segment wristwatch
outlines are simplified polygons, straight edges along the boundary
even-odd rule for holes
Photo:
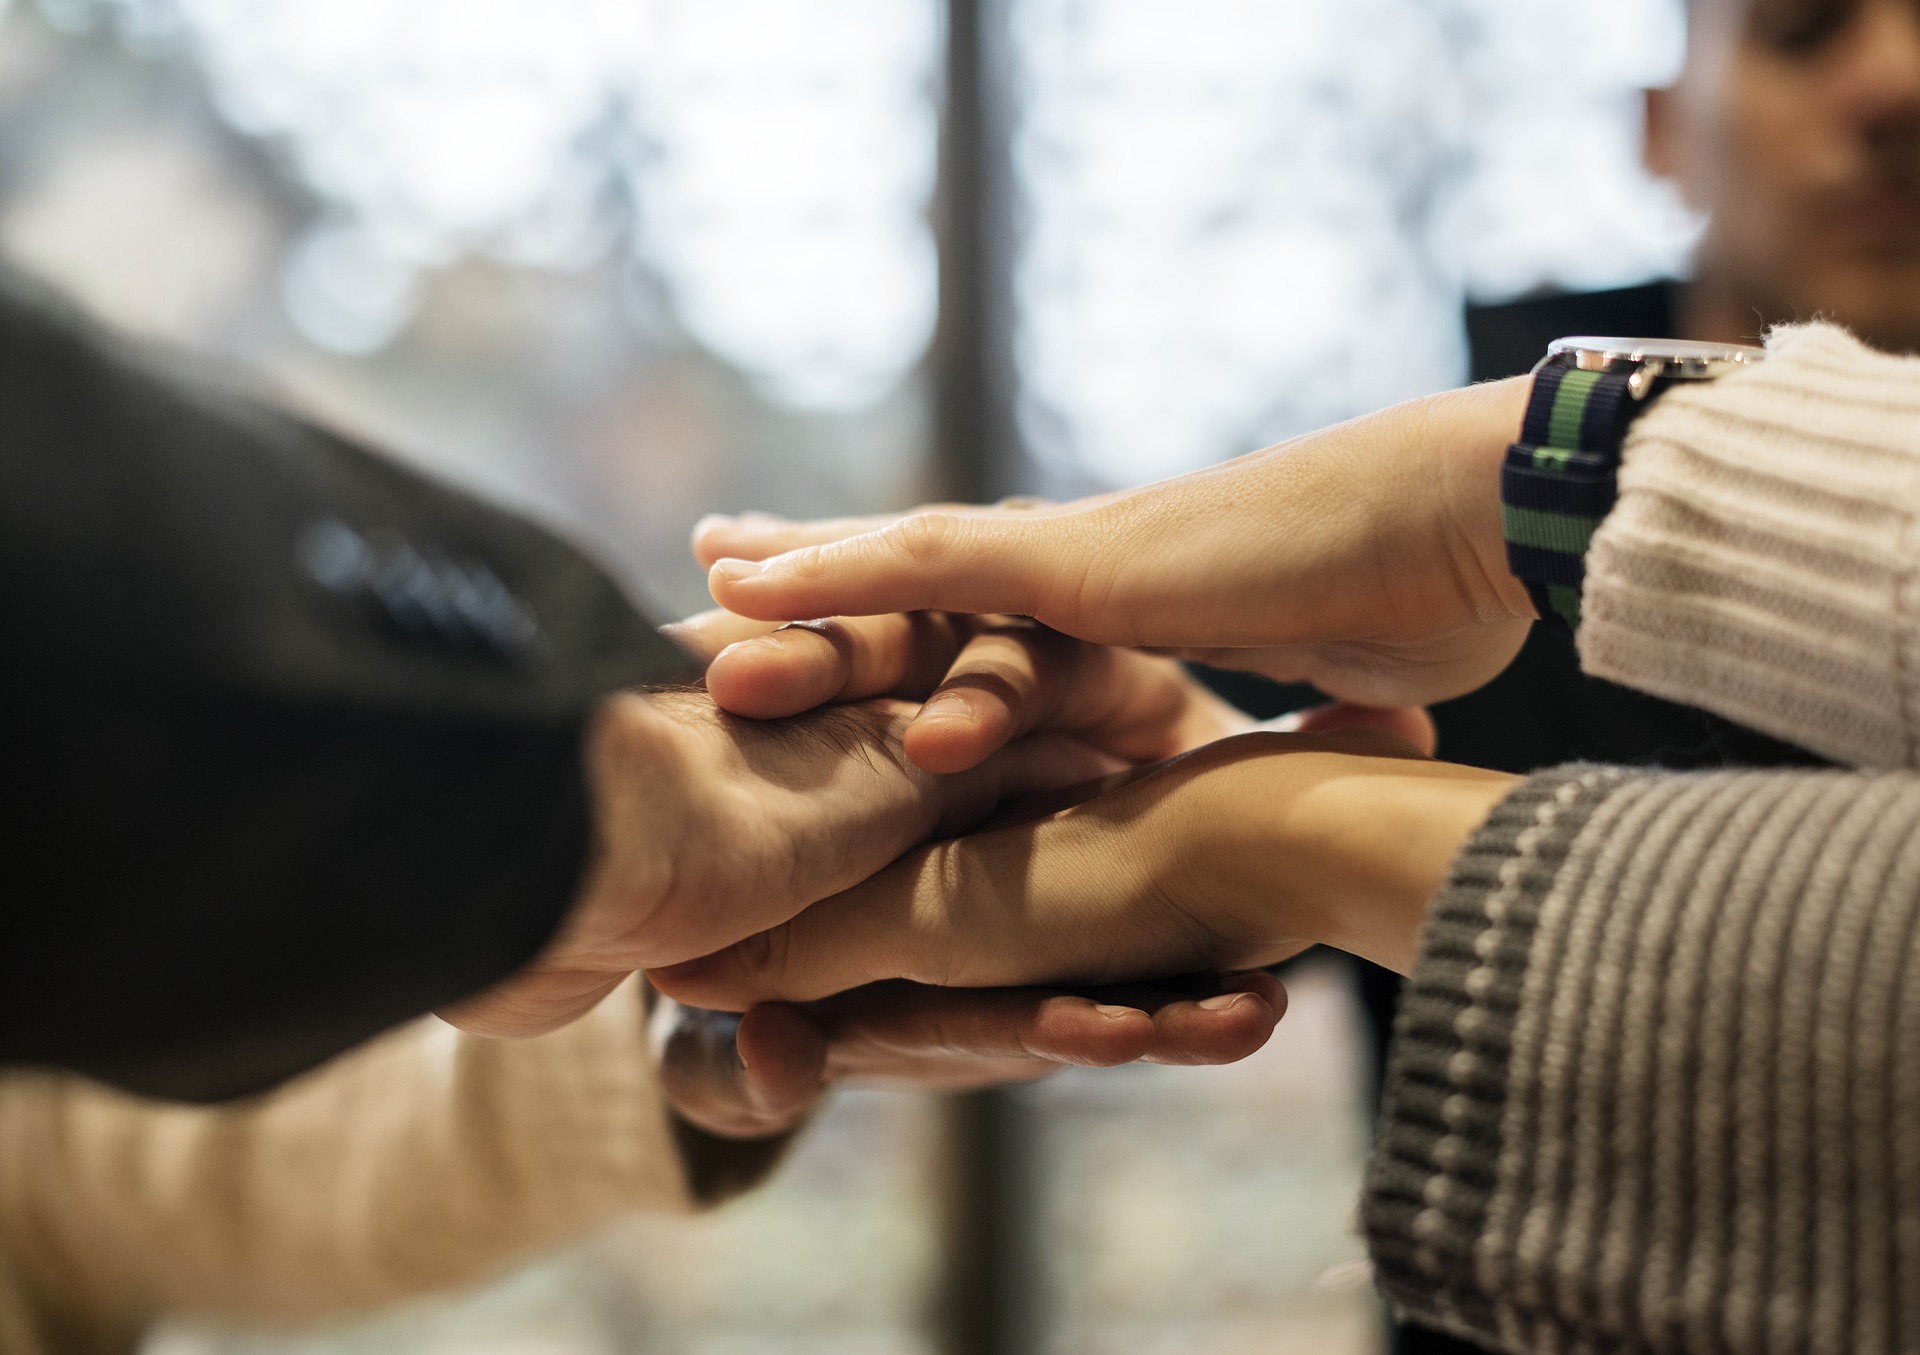
[[[1532,391],[1519,440],[1510,446],[1501,471],[1502,512],[1509,567],[1527,588],[1542,619],[1571,630],[1579,625],[1585,556],[1593,533],[1614,503],[1622,448],[1630,423],[1673,383],[1714,379],[1765,358],[1765,349],[1690,341],[1579,336],[1555,340],[1533,372]]]

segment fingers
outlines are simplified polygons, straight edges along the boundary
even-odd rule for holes
[[[918,844],[963,832],[984,820],[1007,797],[1067,785],[1113,770],[1113,760],[1069,739],[1029,739],[961,776],[934,776],[910,764],[899,748],[914,706],[882,699],[839,705],[776,725],[737,720],[720,713],[705,693],[654,695],[619,694],[602,703],[590,757],[598,829],[604,840],[576,905],[535,967],[617,973],[684,961],[779,925],[809,905],[867,879]]]
[[[829,1067],[835,1079],[913,1079],[953,1087],[1042,1075],[1053,1065],[1113,1066],[1139,1060],[1154,1050],[1155,1030],[1151,1013],[1138,1007],[1103,1003],[1086,996],[1036,989],[947,989],[899,981],[870,984],[805,1007],[829,1034]]]
[[[799,521],[755,510],[737,515],[713,514],[702,518],[693,528],[691,545],[695,560],[708,568],[722,558],[758,560],[804,547],[829,543],[878,529],[911,514],[938,513],[967,514],[1026,511],[1055,506],[1044,500],[1029,496],[1009,496],[990,506],[945,502],[925,504],[906,512]]]
[[[714,608],[659,627],[661,634],[701,660],[703,664],[709,664],[728,647],[755,637],[765,635],[774,630],[775,624],[738,616],[720,608]]]
[[[827,1037],[799,1008],[783,1004],[766,1004],[742,1016],[687,1007],[663,999],[652,1016],[652,1038],[664,1092],[680,1116],[707,1131],[724,1137],[755,1138],[781,1132],[803,1120],[826,1086]]]
[[[748,718],[771,719],[798,714],[824,704],[888,696],[922,699],[935,687],[973,633],[967,618],[920,612],[806,622],[770,629],[766,623],[735,619],[759,631],[719,651],[707,670],[707,688],[720,708]]]
[[[1017,620],[986,625],[968,641],[904,734],[903,746],[908,757],[925,770],[948,774],[970,769],[1018,738],[1045,723],[1061,732],[1075,732],[1052,721],[1079,687],[1096,651],[1031,622]]]
[[[1262,1048],[1286,1010],[1286,991],[1269,974],[1254,972],[1069,992],[1035,989],[955,990],[902,982],[878,983],[812,1004],[765,1003],[742,1016],[687,1007],[662,999],[651,1024],[665,1094],[682,1117],[710,1132],[729,1137],[760,1137],[788,1130],[805,1118],[827,1086],[845,1081],[947,1091],[1040,1079],[1066,1066],[1111,1067],[1139,1061],[1206,1066],[1239,1061]]]
[[[1022,620],[986,626],[957,658],[946,680],[927,700],[904,736],[905,751],[917,765],[937,773],[965,770],[1013,740],[1039,729],[1074,736],[1130,764],[1157,761],[1249,726],[1250,722],[1195,682],[1177,663],[1131,650],[1076,642],[1035,623]]]
[[[1208,981],[1220,991],[1202,996],[1169,1001],[1153,1009],[1156,1042],[1144,1061],[1160,1064],[1194,1066],[1237,1062],[1264,1046],[1287,1009],[1287,990],[1271,975],[1260,970]]]
[[[800,714],[820,706],[886,696],[925,700],[976,634],[972,617],[926,612],[838,618],[781,625],[740,616],[718,607],[661,628],[662,632],[705,663],[707,689],[722,710],[751,719],[775,719]],[[1003,736],[965,764],[972,767],[1008,740]],[[977,658],[963,673],[986,665]],[[1021,686],[1030,688],[1032,680],[1022,675]]]
[[[721,650],[707,667],[706,685],[716,704],[733,715],[765,720],[795,715],[825,705],[887,696],[925,702],[902,736],[905,755],[921,769],[946,775],[970,770],[1036,728],[1071,735],[1127,764],[1155,761],[1247,727],[1249,722],[1191,680],[1176,663],[1133,651],[1086,645],[1023,618],[973,618],[941,613],[913,613],[790,624],[776,628],[718,611],[690,620],[707,640],[753,627],[754,634]]]
[[[1128,762],[1158,760],[1233,728],[1230,710],[1194,684],[1175,663],[1134,652],[1086,645],[1024,618],[977,618],[922,612],[799,623],[777,628],[717,612],[695,619],[709,636],[758,627],[758,632],[722,651],[707,668],[707,688],[723,710],[750,718],[775,719],[826,704],[886,695],[925,701],[903,738],[907,757],[927,772],[954,773],[975,768],[1000,749],[1037,728],[1074,734]]]
[[[912,514],[860,535],[806,546],[763,560],[720,558],[710,567],[709,589],[720,604],[741,615],[766,620],[788,620],[926,610],[1034,615],[1047,619],[1062,609],[1055,604],[1083,578],[1084,535],[1072,528],[1072,510],[979,510]]]
[[[1032,988],[960,990],[897,982],[870,985],[805,1008],[829,1034],[829,1074],[832,1079],[905,1080],[950,1087],[1036,1076],[1062,1064],[1105,1068],[1139,1060],[1173,1064],[1215,1064],[1243,1059],[1263,1046],[1286,1008],[1285,990],[1268,974],[1251,972],[1065,993]]]
[[[897,519],[898,514],[841,517],[811,521],[797,521],[761,512],[749,512],[738,515],[707,515],[694,526],[691,543],[693,555],[701,565],[709,567],[722,558],[761,559],[803,547],[831,542],[878,529]],[[930,505],[923,512],[960,505]]]
[[[1206,974],[1083,990],[1083,995],[1102,1004],[1138,1007],[1151,1017],[1154,1028],[1153,1042],[1141,1061],[1172,1065],[1211,1065],[1238,1061],[1262,1048],[1286,1010],[1287,994],[1280,982],[1264,970],[1225,975]]]
[[[1335,702],[1292,713],[1271,722],[1269,727],[1290,732],[1313,733],[1358,729],[1379,731],[1400,738],[1429,758],[1436,754],[1438,737],[1434,722],[1424,707],[1376,707]]]

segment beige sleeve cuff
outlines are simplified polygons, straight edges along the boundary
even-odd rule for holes
[[[646,1038],[643,990],[635,978],[575,1024],[535,1040],[499,1041],[468,1036],[431,1018],[405,1027],[255,1102],[213,1109],[150,1104],[61,1075],[17,1074],[0,1081],[0,1239],[33,1303],[54,1325],[79,1331],[132,1330],[163,1312],[295,1320],[359,1309],[474,1281],[631,1210],[685,1210],[699,1194],[698,1155],[664,1103]]]
[[[1778,328],[1769,339],[1770,361],[1716,382],[1675,388],[1637,422],[1626,444],[1618,504],[1595,534],[1588,556],[1579,647],[1585,671],[1645,692],[1702,707],[1852,766],[1920,766],[1920,547],[1915,524],[1920,502],[1920,360],[1879,355],[1831,324]]]

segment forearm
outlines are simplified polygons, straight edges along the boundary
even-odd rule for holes
[[[1888,1350],[1912,1345],[1920,1272],[1895,1240],[1920,1226],[1920,1168],[1911,1121],[1920,1091],[1920,991],[1905,977],[1920,918],[1920,778],[1819,773],[1654,776],[1580,767],[1535,776],[1474,835],[1435,902],[1398,1031],[1365,1216],[1384,1286],[1408,1315],[1505,1348]]]

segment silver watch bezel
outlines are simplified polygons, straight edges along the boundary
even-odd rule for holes
[[[1556,357],[1572,353],[1577,370],[1604,372],[1631,371],[1628,389],[1634,400],[1644,400],[1658,381],[1709,381],[1765,360],[1767,350],[1753,346],[1670,339],[1608,337],[1580,335],[1554,339],[1535,371]]]

